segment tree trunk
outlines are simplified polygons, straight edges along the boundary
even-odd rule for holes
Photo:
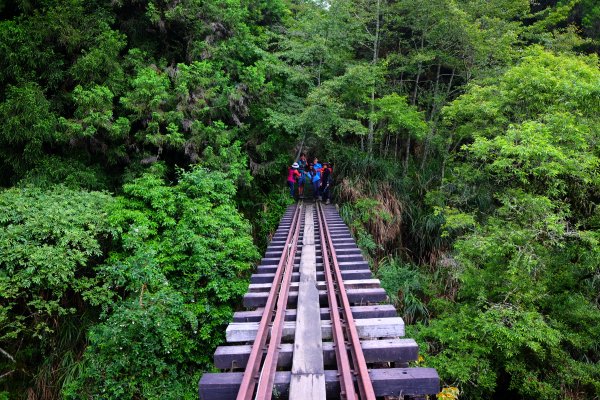
[[[416,105],[417,96],[419,83],[420,83],[420,79],[422,71],[422,62],[419,62],[418,66],[418,70],[414,89],[412,99],[412,105]],[[420,48],[421,52],[424,48],[424,36],[421,36],[421,41]]]
[[[453,68],[452,72],[448,86],[446,94],[446,99],[448,99],[451,91],[452,83],[453,85],[453,80],[455,76],[455,72],[456,68]]]
[[[389,153],[389,149],[391,138],[391,134],[389,133],[388,132],[387,137],[385,151],[385,157],[387,158]]]
[[[371,95],[370,112],[368,126],[368,150],[369,154],[371,154],[373,149],[374,133],[374,121],[373,121],[375,109],[374,100],[375,102],[375,86],[373,83],[373,89],[372,87]]]
[[[404,84],[404,71],[402,71],[400,76],[400,80],[399,84],[400,92],[403,92]]]
[[[319,63],[317,74],[317,86],[321,87],[321,73],[323,61],[323,56],[321,56],[319,62]]]
[[[430,120],[435,118],[435,115],[438,109],[439,109],[438,105],[439,105],[438,97],[439,89],[439,85],[441,70],[441,62],[438,62],[436,77],[436,79],[434,87],[434,95],[431,112],[430,115]]]
[[[373,118],[375,110],[375,81],[374,79],[371,94],[370,114],[369,118],[368,135],[368,151],[370,155],[373,149],[374,133],[374,123]],[[379,34],[380,26],[380,12],[381,0],[377,0],[376,5],[376,24],[375,35],[373,43],[373,57],[372,62],[373,66],[376,66],[378,59]]]
[[[303,138],[297,153],[295,160],[297,161],[302,153],[302,150],[305,142],[306,136],[306,134],[304,134]]]
[[[443,185],[443,181],[445,176],[445,169],[447,160],[449,156],[449,152],[451,147],[452,139],[452,134],[451,132],[448,144],[446,147],[445,155],[444,153],[443,158],[441,170],[440,185],[440,189]]]
[[[434,93],[432,107],[430,116],[430,120],[431,126],[425,139],[422,156],[420,170],[423,172],[428,155],[431,138],[435,132],[436,128],[438,108],[438,96],[439,84],[441,68],[441,62],[438,62],[436,80],[434,88]]]
[[[410,155],[411,140],[410,136],[408,136],[406,144],[405,153],[404,168],[403,175],[405,176],[407,175],[409,159]]]

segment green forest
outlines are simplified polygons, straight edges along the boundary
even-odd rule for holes
[[[198,378],[212,369],[212,355],[248,286],[249,277],[290,200],[285,183],[286,168],[303,152],[334,163],[334,201],[407,325],[407,336],[416,338],[420,348],[419,366],[436,367],[444,387],[457,386],[460,399],[600,399],[600,4],[595,0],[4,0],[0,2],[0,400],[105,399],[197,399]]]

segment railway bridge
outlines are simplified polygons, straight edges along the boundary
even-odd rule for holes
[[[215,367],[225,372],[204,374],[199,383],[200,400],[337,399],[361,400],[419,398],[439,393],[439,377],[434,368],[408,368],[408,363],[418,358],[418,347],[414,339],[404,338],[404,322],[396,313],[378,279],[374,279],[367,263],[334,206],[317,203],[300,202],[287,209],[260,265],[252,276],[248,291],[244,297],[244,306],[248,311],[236,312],[226,332],[227,345],[217,348],[214,357]]]

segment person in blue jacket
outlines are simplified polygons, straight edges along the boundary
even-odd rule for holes
[[[314,175],[313,173],[312,179],[313,191],[313,195],[315,200],[320,200],[320,182],[322,170],[322,164],[319,163],[318,158],[315,157],[313,161]]]

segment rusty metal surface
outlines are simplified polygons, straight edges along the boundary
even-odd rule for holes
[[[356,396],[351,367],[346,347],[344,334],[337,301],[333,274],[331,270],[331,266],[329,261],[330,247],[325,234],[325,230],[326,222],[322,213],[321,205],[318,205],[317,210],[319,231],[321,238],[321,248],[325,273],[325,279],[326,283],[330,314],[330,318],[332,322],[332,334],[338,367],[338,371],[340,382],[340,398],[355,400]]]
[[[298,218],[298,222],[290,227],[290,233],[293,233],[293,238],[287,249],[285,260],[283,275],[283,280],[279,292],[275,317],[272,325],[270,338],[266,356],[256,392],[256,399],[267,400],[271,400],[273,389],[273,385],[277,364],[281,340],[286,308],[291,281],[300,230],[301,222],[302,218]],[[298,203],[297,209],[302,209],[302,203]]]
[[[297,204],[288,233],[280,261],[279,261],[272,287],[269,294],[263,315],[260,322],[256,339],[253,344],[249,359],[245,370],[237,397],[237,400],[248,400],[252,399],[259,376],[258,374],[261,367],[262,360],[275,308],[275,300],[279,293],[283,278],[287,277],[289,282],[290,273],[284,276],[284,270],[290,259],[292,266],[294,258],[301,218],[300,219],[301,204]]]
[[[326,218],[322,205],[318,203],[319,226],[324,226],[321,235],[326,244],[322,247],[324,262],[327,258],[325,255],[325,247],[327,249],[332,261],[337,289],[337,294],[341,303],[341,313],[345,323],[346,332],[352,357],[352,363],[356,377],[361,400],[375,400],[376,398],[356,328],[349,301],[346,292],[343,279],[336,255]],[[338,359],[338,367],[341,377],[347,375],[351,364],[347,362],[347,353],[344,351],[339,351],[340,354],[346,354],[346,358]],[[353,399],[357,399],[353,384],[351,393],[345,377],[342,387],[341,399]],[[330,310],[338,309],[330,303]],[[329,286],[330,279],[328,279],[328,292],[331,292]],[[334,313],[332,313],[332,323],[334,323]],[[336,341],[336,348],[342,346],[338,346]],[[352,384],[351,378],[349,383]],[[335,330],[338,330],[337,325]]]

